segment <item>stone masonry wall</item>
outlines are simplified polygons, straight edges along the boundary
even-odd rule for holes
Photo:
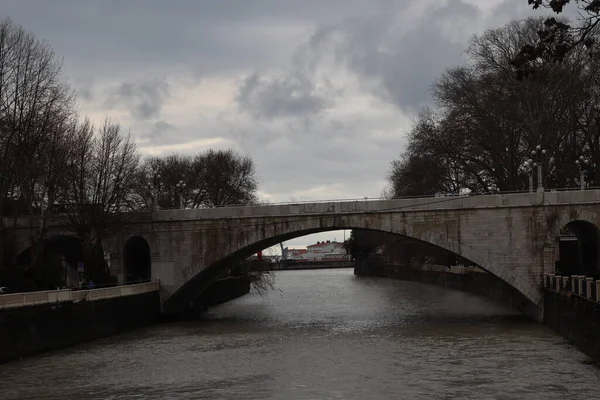
[[[447,288],[455,289],[485,297],[509,307],[514,310],[525,314],[535,319],[539,319],[539,311],[538,306],[509,284],[488,273],[482,272],[473,272],[459,273],[421,269],[374,263],[367,260],[356,262],[355,275],[376,276],[437,285]]]
[[[544,322],[578,348],[596,361],[600,361],[600,304],[590,299],[571,293],[561,293],[550,290],[546,290],[544,296]]]
[[[230,301],[243,296],[250,292],[250,282],[247,278],[232,277],[228,277],[215,281],[202,292],[194,301],[195,305],[199,307],[210,307]]]
[[[0,310],[0,363],[101,338],[156,322],[160,315],[160,297],[158,292],[152,292],[103,300],[60,303]]]

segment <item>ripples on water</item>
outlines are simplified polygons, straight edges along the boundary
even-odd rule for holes
[[[481,298],[463,293],[415,283],[373,278],[354,277],[351,270],[277,272],[276,290],[266,297],[250,295],[213,309],[200,321],[162,324],[102,340],[0,366],[0,399],[367,399],[600,399],[600,370],[583,363],[587,358],[548,329]]]

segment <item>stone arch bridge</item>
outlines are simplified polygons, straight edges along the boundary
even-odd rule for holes
[[[123,254],[127,241],[133,237],[145,239],[150,249],[151,278],[160,280],[165,312],[182,312],[207,284],[235,261],[243,259],[261,250],[283,241],[308,234],[331,230],[361,228],[395,233],[430,243],[460,255],[506,282],[527,297],[540,311],[542,298],[541,287],[543,273],[553,273],[559,256],[558,245],[559,234],[565,225],[578,221],[600,226],[600,190],[589,190],[464,196],[309,203],[204,209],[162,210],[145,214],[118,227],[105,242],[104,247],[111,255],[111,272],[122,277],[126,274]],[[55,224],[50,234],[61,234],[60,224]]]

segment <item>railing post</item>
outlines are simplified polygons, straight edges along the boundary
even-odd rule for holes
[[[569,288],[571,292],[576,293],[577,293],[577,284],[578,276],[576,275],[571,275],[570,277],[570,281],[571,283]]]
[[[585,276],[581,275],[579,275],[577,281],[577,286],[578,290],[577,294],[578,294],[582,296],[584,295],[583,289],[584,291],[584,284]]]
[[[595,290],[596,288],[595,298],[596,302],[600,302],[600,280],[596,280],[595,283]]]
[[[560,275],[556,275],[555,278],[555,288],[557,292],[561,292],[562,282],[562,276]]]
[[[539,163],[538,161],[537,169],[537,173],[538,185],[537,190],[538,192],[542,192],[544,191],[543,187],[542,168],[542,164],[541,159]]]
[[[562,291],[568,291],[569,287],[569,277],[567,276],[563,276],[562,279]]]
[[[592,299],[592,294],[593,278],[589,277],[587,278],[586,279],[586,298],[591,299]]]

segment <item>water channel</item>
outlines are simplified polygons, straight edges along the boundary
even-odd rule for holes
[[[376,278],[355,277],[350,269],[312,271],[284,271],[275,273],[276,289],[267,296],[250,295],[212,309],[203,320],[162,324],[0,366],[0,399],[378,399],[593,399],[600,393],[600,369],[585,363],[586,357],[546,327],[529,321],[491,302],[469,294],[416,283]]]

